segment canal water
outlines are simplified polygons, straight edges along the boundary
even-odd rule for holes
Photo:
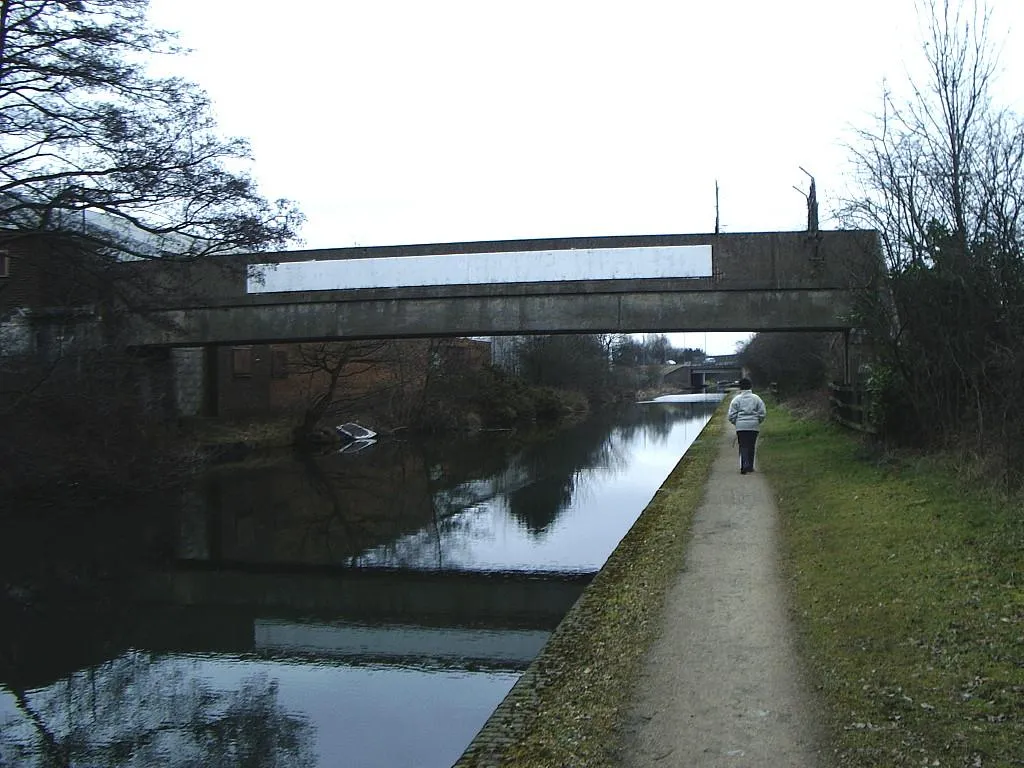
[[[382,441],[361,451],[312,456],[270,455],[213,471],[179,497],[154,499],[143,508],[87,517],[67,509],[34,532],[30,526],[7,532],[0,568],[0,766],[222,766],[235,765],[388,767],[452,765],[537,653],[711,416],[720,396],[675,396],[595,419],[540,439],[502,431],[442,442]]]

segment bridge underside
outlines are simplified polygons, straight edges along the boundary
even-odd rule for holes
[[[267,294],[244,304],[151,311],[135,318],[129,331],[129,344],[144,346],[227,344],[372,338],[399,338],[549,333],[705,331],[836,330],[849,328],[855,299],[851,291],[842,289],[792,290],[661,290],[626,293],[588,293],[549,295],[461,296],[355,300],[343,292],[318,292],[316,298],[298,303],[295,294]]]

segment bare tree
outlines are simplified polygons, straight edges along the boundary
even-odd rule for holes
[[[641,363],[643,356],[643,345],[629,334],[617,334],[612,337],[611,348],[611,359],[615,365],[636,367]]]
[[[1024,200],[1024,124],[1018,115],[994,103],[992,89],[999,62],[990,35],[992,16],[988,8],[976,2],[956,3],[949,0],[927,0],[920,7],[925,32],[922,48],[926,77],[909,81],[909,95],[902,98],[886,88],[874,126],[858,132],[851,150],[860,191],[846,202],[842,214],[846,223],[878,229],[882,238],[897,318],[893,325],[883,306],[868,307],[863,316],[884,356],[878,382],[884,380],[892,428],[928,437],[961,442],[970,431],[974,447],[998,437],[1003,445],[1020,441],[1002,428],[1007,410],[1006,395],[1024,368],[1020,339],[1024,328],[1024,271],[1021,266],[1021,213]]]
[[[909,81],[910,97],[901,98],[887,87],[874,126],[858,131],[851,150],[861,194],[845,201],[844,218],[879,229],[892,271],[934,263],[933,239],[936,225],[954,237],[964,257],[968,256],[968,245],[1000,231],[1008,243],[1019,241],[1024,179],[1021,174],[1024,135],[1020,118],[1008,109],[998,108],[992,101],[991,90],[999,64],[989,37],[991,12],[971,1],[964,6],[947,0],[927,0],[922,7],[927,27],[922,47],[927,73],[926,82]]]
[[[174,255],[200,256],[281,246],[293,237],[301,216],[289,201],[270,203],[262,198],[244,169],[250,153],[245,140],[219,136],[207,96],[196,85],[178,78],[151,76],[145,61],[180,53],[171,34],[150,28],[145,17],[148,0],[1,0],[0,5],[0,227],[27,232],[73,232],[95,246],[138,257]]]
[[[357,401],[351,392],[343,392],[345,382],[364,376],[372,370],[380,367],[382,356],[394,343],[384,340],[338,342],[300,345],[297,360],[291,365],[293,373],[308,378],[309,399],[299,429],[300,436],[309,436],[324,417],[346,406],[351,407]]]
[[[649,333],[645,335],[643,340],[644,356],[644,362],[648,364],[664,364],[668,358],[671,348],[671,343],[666,335]]]
[[[97,462],[112,469],[126,466],[118,455],[104,455],[107,446],[124,446],[129,456],[145,455],[129,447],[161,443],[145,431],[161,418],[166,395],[158,392],[146,358],[113,344],[115,308],[152,294],[159,281],[147,279],[126,260],[171,258],[185,266],[196,260],[220,268],[223,254],[281,248],[293,238],[302,217],[292,202],[264,200],[250,174],[251,159],[246,141],[219,134],[207,95],[196,85],[179,78],[154,75],[153,63],[181,53],[172,34],[150,27],[146,17],[148,0],[0,0],[0,244],[11,257],[10,279],[0,281],[0,379],[7,409],[0,409],[0,455],[18,460],[11,475],[27,480],[43,468],[59,476],[98,473]],[[75,343],[94,331],[102,315],[105,347]],[[67,422],[48,429],[54,411],[67,413]],[[68,439],[69,433],[82,435],[81,445]]]

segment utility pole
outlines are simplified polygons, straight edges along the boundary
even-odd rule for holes
[[[719,193],[719,185],[717,179],[715,181],[715,226],[714,231],[716,235],[720,233],[720,224]]]

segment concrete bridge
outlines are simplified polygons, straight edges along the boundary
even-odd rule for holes
[[[157,300],[150,293],[129,317],[125,340],[135,347],[165,347],[367,338],[398,338],[551,333],[706,331],[849,330],[859,295],[874,288],[882,269],[877,234],[871,230],[834,231],[570,238],[334,249],[239,255],[187,267],[162,263],[125,265],[164,289]]]
[[[691,391],[697,392],[704,391],[707,385],[707,377],[712,377],[716,382],[733,381],[740,379],[744,374],[744,370],[736,355],[728,355],[699,362],[678,364],[664,367],[661,372],[661,381],[665,384],[672,384],[687,388]]]

